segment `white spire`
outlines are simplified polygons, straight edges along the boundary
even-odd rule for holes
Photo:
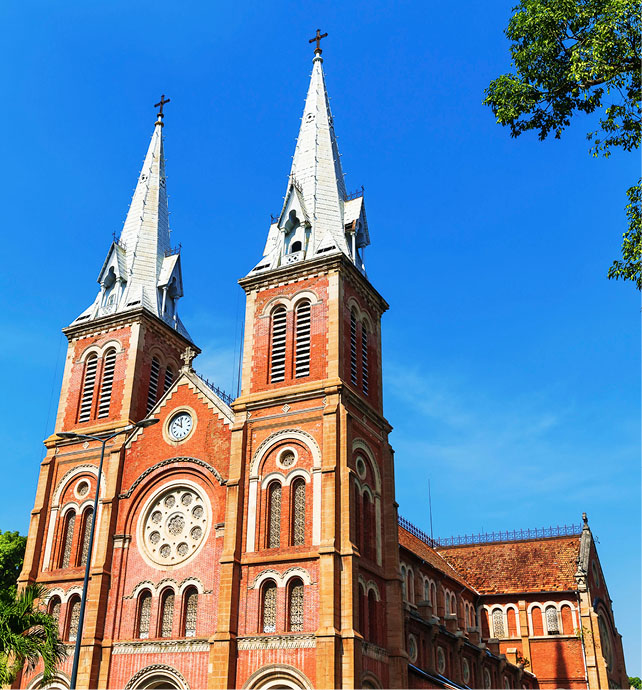
[[[72,323],[74,325],[112,314],[138,309],[143,307],[188,338],[187,333],[176,313],[176,303],[183,294],[179,253],[171,249],[162,131],[163,125],[161,108],[125,222],[119,240],[112,244],[98,278],[101,288],[95,302]]]
[[[271,225],[263,258],[251,273],[272,269],[327,253],[343,252],[363,271],[363,259],[358,250],[369,244],[369,240],[362,195],[348,199],[346,192],[322,65],[321,49],[316,48],[311,78],[282,210],[278,219]]]

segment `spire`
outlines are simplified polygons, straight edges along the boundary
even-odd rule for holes
[[[98,278],[101,287],[95,302],[74,321],[72,325],[89,321],[107,315],[138,309],[143,307],[188,338],[187,333],[176,313],[176,303],[183,294],[180,253],[171,249],[162,129],[163,125],[163,105],[170,101],[163,96],[156,107],[160,107],[150,143],[119,240],[113,242]]]
[[[369,239],[362,194],[347,196],[323,70],[323,61],[319,40],[324,37],[317,29],[317,35],[310,42],[316,41],[312,72],[284,201],[280,215],[271,225],[263,258],[251,273],[272,269],[325,254],[342,252],[365,273],[362,250],[369,243]]]

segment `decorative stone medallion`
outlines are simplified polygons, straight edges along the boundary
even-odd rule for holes
[[[209,509],[206,500],[194,486],[175,486],[158,493],[148,505],[142,519],[140,531],[142,545],[145,555],[156,564],[167,567],[182,564],[196,554],[204,542],[207,533]]]

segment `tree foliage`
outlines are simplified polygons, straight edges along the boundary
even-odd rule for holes
[[[26,545],[26,537],[22,536],[17,532],[4,532],[0,531],[0,598],[10,600],[15,599],[16,589],[16,583],[22,567]]]
[[[631,688],[642,689],[642,680],[638,677],[628,677],[629,684]]]
[[[599,128],[587,134],[593,155],[609,156],[614,148],[632,151],[640,146],[642,116],[640,74],[641,64],[641,14],[638,0],[521,0],[509,22],[505,33],[512,42],[510,50],[515,72],[498,76],[486,89],[484,103],[492,108],[499,124],[510,127],[511,135],[516,137],[529,130],[537,131],[540,141],[552,134],[558,139],[575,114],[600,112]],[[629,202],[627,209],[629,228],[624,235],[623,261],[616,261],[609,271],[609,277],[635,281],[641,290],[640,257],[642,247],[639,226],[640,183],[628,190]]]

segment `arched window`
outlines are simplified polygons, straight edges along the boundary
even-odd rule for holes
[[[500,609],[493,609],[492,616],[493,638],[504,638],[505,636],[504,620],[503,611]]]
[[[290,581],[288,603],[288,627],[291,632],[299,632],[303,630],[304,618],[304,586],[302,580],[295,578]]]
[[[79,596],[73,596],[70,600],[68,606],[68,633],[67,638],[70,642],[76,640],[78,631],[80,615],[80,606],[81,602]]]
[[[414,573],[412,569],[408,567],[407,574],[407,594],[409,602],[414,604],[415,600]]]
[[[538,606],[536,606],[531,609],[531,614],[533,633],[534,636],[540,636],[544,635],[544,626],[542,609]]]
[[[48,612],[56,622],[58,625],[60,620],[61,606],[61,600],[59,596],[54,596],[49,600],[48,605]]]
[[[86,564],[89,553],[89,548],[90,534],[93,521],[93,508],[89,507],[83,513],[82,520],[81,543],[79,563],[80,567]]]
[[[168,589],[161,595],[160,624],[160,637],[167,638],[172,636],[172,632],[174,612],[174,608],[175,596],[173,590]]]
[[[376,644],[379,642],[378,637],[377,603],[375,592],[371,589],[368,594],[367,600],[368,602],[369,635],[370,641]]]
[[[450,613],[456,615],[457,613],[457,606],[456,599],[455,595],[451,593],[450,598]]]
[[[281,510],[281,503],[282,489],[281,484],[277,481],[273,481],[268,488],[268,499],[269,503],[268,510],[268,548],[278,548],[280,544]]]
[[[116,359],[116,349],[110,349],[105,355],[103,361],[103,367],[102,380],[100,392],[100,398],[98,410],[98,417],[103,418],[109,416],[111,399]]]
[[[290,248],[290,252],[292,253],[297,252],[302,250],[302,245],[301,241],[296,241],[291,244]]]
[[[63,534],[61,557],[60,563],[60,567],[65,568],[70,567],[76,515],[74,511],[70,509],[65,518]]]
[[[558,614],[557,610],[555,606],[548,606],[545,611],[546,627],[548,634],[559,634],[559,627]]]
[[[153,356],[151,366],[149,388],[148,387],[147,412],[148,414],[153,408],[157,400],[160,368],[160,361],[155,357]]]
[[[423,585],[423,597],[424,601],[430,602],[430,584],[428,580],[424,578]]]
[[[373,515],[373,502],[367,490],[363,495],[363,507],[362,511],[363,529],[363,542],[362,553],[368,557],[372,557],[375,551],[374,546]]]
[[[362,365],[361,369],[362,373],[362,389],[365,395],[368,395],[368,332],[365,323],[362,323],[361,341],[362,359]]]
[[[92,411],[98,359],[96,355],[92,354],[88,358],[85,365],[85,369],[81,400],[78,422],[84,422],[89,421]]]
[[[311,311],[310,313],[311,306],[309,301],[306,300],[299,303],[296,308],[296,333],[295,356],[295,377],[298,378],[308,376],[310,372],[310,355]]]
[[[196,634],[197,612],[198,602],[198,591],[194,588],[190,588],[183,594],[184,604],[183,625],[185,637],[194,637]]]
[[[305,524],[306,502],[306,481],[302,478],[298,478],[293,482],[291,491],[292,495],[292,544],[296,546],[305,544]]]
[[[402,599],[406,602],[408,599],[407,586],[407,573],[405,565],[401,565],[402,585]]]
[[[352,310],[350,316],[350,366],[351,380],[352,384],[356,386],[358,382],[357,373],[357,322],[355,310]]]
[[[166,393],[170,387],[174,379],[174,374],[173,370],[171,366],[167,366],[165,371],[164,378],[164,386],[163,393]]]
[[[276,602],[277,588],[276,584],[273,580],[269,580],[263,585],[261,614],[262,628],[262,632],[267,633],[271,633],[276,631]]]
[[[285,375],[286,332],[287,316],[285,307],[279,306],[272,312],[271,325],[271,349],[270,372],[270,382],[272,383],[284,381]]]
[[[137,631],[137,637],[141,639],[147,639],[149,636],[150,626],[151,608],[152,596],[150,591],[146,590],[139,595],[138,602]]]

